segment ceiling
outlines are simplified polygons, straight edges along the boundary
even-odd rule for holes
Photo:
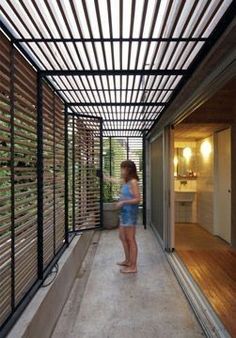
[[[14,43],[25,52],[37,68],[51,83],[58,93],[69,105],[69,110],[82,114],[103,117],[104,136],[141,136],[143,132],[147,131],[166,109],[181,87],[193,73],[197,58],[209,50],[215,33],[222,28],[233,5],[233,0],[108,0],[62,0],[58,1],[40,0],[1,0],[0,5],[1,28],[14,38]]]
[[[199,124],[189,123],[180,123],[176,128],[174,134],[175,140],[182,140],[195,141],[203,139],[208,137],[221,130],[227,129],[229,126],[228,124],[218,123],[203,123]]]
[[[175,139],[182,140],[187,140],[191,141],[203,139],[212,135],[216,132],[223,130],[230,127],[236,120],[236,115],[235,111],[236,103],[235,91],[236,85],[236,77],[234,77],[229,81],[209,99],[199,107],[195,111],[174,127],[174,133]]]

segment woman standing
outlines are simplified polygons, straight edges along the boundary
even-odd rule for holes
[[[140,200],[140,195],[138,183],[139,179],[137,173],[136,166],[134,162],[130,160],[126,160],[121,163],[121,175],[123,183],[121,190],[121,194],[119,202],[117,203],[117,207],[121,209],[120,216],[119,237],[123,245],[125,257],[123,261],[116,263],[122,267],[120,271],[123,273],[137,273],[137,253],[138,251],[136,239],[136,228],[138,217],[138,207]],[[110,177],[110,181],[114,182],[115,181]]]

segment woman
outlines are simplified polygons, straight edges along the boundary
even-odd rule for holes
[[[138,177],[136,167],[134,162],[129,160],[121,162],[121,173],[123,184],[121,190],[121,194],[119,202],[117,203],[117,207],[121,209],[120,218],[119,237],[123,245],[125,257],[123,261],[116,263],[122,267],[120,271],[123,273],[137,273],[137,245],[135,236],[136,234],[136,228],[138,216],[138,205],[140,201],[140,195],[138,183],[139,178]],[[112,182],[118,181],[111,178],[109,180]]]

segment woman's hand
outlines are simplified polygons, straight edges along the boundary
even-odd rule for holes
[[[123,201],[120,201],[116,203],[116,205],[117,209],[121,209],[123,207],[124,203]]]

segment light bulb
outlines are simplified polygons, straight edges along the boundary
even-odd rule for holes
[[[183,150],[183,155],[187,161],[189,161],[192,155],[192,151],[190,147],[185,147]]]
[[[212,147],[210,143],[208,142],[210,141],[204,141],[201,145],[200,150],[203,157],[209,157],[210,154],[212,150]]]

